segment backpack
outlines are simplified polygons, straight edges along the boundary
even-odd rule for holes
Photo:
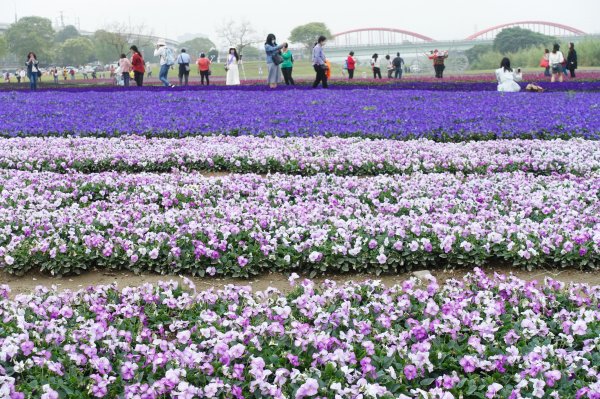
[[[344,64],[343,69],[347,70],[348,68],[348,60],[345,60]]]
[[[174,65],[175,61],[173,50],[167,47],[165,49],[165,59],[166,65],[170,66]]]

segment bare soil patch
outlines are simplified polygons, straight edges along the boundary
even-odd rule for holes
[[[57,290],[77,290],[84,289],[89,286],[106,285],[116,283],[120,289],[129,286],[138,286],[148,283],[154,284],[160,281],[174,280],[182,281],[183,277],[176,275],[163,275],[147,273],[139,275],[129,272],[117,272],[102,270],[96,270],[78,276],[54,277],[40,273],[29,273],[24,276],[14,276],[0,271],[0,284],[9,284],[13,295],[32,292],[38,285],[49,287],[56,286]],[[511,274],[528,281],[536,280],[542,283],[546,276],[567,283],[586,283],[592,285],[600,285],[600,271],[584,271],[569,269],[539,269],[531,272],[508,267],[487,267],[482,269],[490,276],[495,272],[506,275]],[[198,290],[219,289],[229,284],[249,286],[256,291],[260,291],[270,287],[276,288],[284,292],[290,290],[287,273],[268,273],[247,279],[208,277],[189,277],[194,283]],[[327,274],[311,279],[318,283],[327,279],[342,283],[352,281],[381,280],[385,285],[390,286],[403,282],[411,277],[413,273],[390,274],[377,276],[366,274]],[[465,268],[450,270],[430,270],[441,284],[450,278],[460,279],[472,269]]]

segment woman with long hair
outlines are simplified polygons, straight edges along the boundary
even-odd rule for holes
[[[495,73],[498,83],[498,91],[503,92],[517,92],[521,90],[520,84],[516,83],[522,80],[522,74],[520,68],[515,71],[511,68],[511,63],[509,58],[505,57],[501,60],[500,68],[495,71]]]
[[[576,77],[575,70],[576,70],[578,66],[577,53],[573,42],[572,42],[570,43],[569,44],[569,48],[567,56],[567,68],[570,72],[570,76],[571,78],[575,78]]]
[[[37,90],[37,83],[39,75],[41,74],[38,67],[39,63],[36,54],[33,52],[29,52],[27,56],[26,66],[27,68],[27,74],[30,81],[30,89],[33,91]]]
[[[240,85],[239,67],[238,66],[240,60],[236,48],[229,48],[229,52],[225,67],[227,71],[226,80],[226,85]]]
[[[283,63],[283,59],[281,56],[281,50],[285,45],[287,49],[287,42],[280,45],[277,44],[275,35],[271,33],[267,37],[264,45],[266,54],[267,72],[267,79],[268,83],[271,88],[276,88],[278,83],[281,79],[281,64]]]
[[[382,79],[381,71],[381,67],[379,57],[377,53],[376,53],[372,55],[371,64],[373,72],[373,77],[375,80],[378,76],[380,80],[381,79]]]
[[[554,44],[552,52],[549,55],[549,63],[552,73],[551,82],[555,82],[558,76],[559,82],[563,82],[563,69],[562,65],[565,59],[563,54],[560,50],[560,44]]]
[[[313,67],[316,73],[316,77],[312,87],[316,89],[321,82],[323,88],[328,88],[327,77],[327,67],[326,58],[323,49],[327,40],[325,36],[321,35],[318,39],[313,48],[312,59]]]
[[[143,81],[145,70],[145,63],[143,57],[138,49],[136,45],[132,45],[130,48],[133,54],[132,55],[131,63],[134,74],[134,79],[138,87],[141,87],[143,85]]]

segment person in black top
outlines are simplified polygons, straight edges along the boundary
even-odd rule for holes
[[[394,69],[395,73],[394,76],[395,79],[401,79],[402,77],[403,70],[401,65],[405,64],[404,59],[400,57],[400,53],[398,52],[396,57],[394,58],[392,62]]]
[[[41,74],[38,68],[38,61],[35,52],[29,52],[27,56],[27,60],[26,64],[27,68],[27,74],[30,81],[30,89],[33,91],[37,90],[37,83],[38,79]]]
[[[572,78],[576,78],[575,71],[577,68],[577,54],[574,45],[575,44],[571,42],[569,45],[569,49],[567,57],[567,68],[570,72],[570,77]]]

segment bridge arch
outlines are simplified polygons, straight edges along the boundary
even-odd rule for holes
[[[578,36],[585,35],[586,33],[576,28],[563,24],[545,21],[533,20],[527,21],[520,21],[502,24],[485,29],[475,33],[466,38],[466,40],[492,39],[501,31],[506,28],[517,27],[525,28],[540,33],[557,36]]]
[[[355,29],[337,33],[333,37],[330,45],[343,47],[367,45],[385,45],[400,44],[408,42],[412,43],[417,42],[434,42],[435,40],[430,37],[414,32],[408,30],[391,28],[376,27],[374,28],[365,28]]]

